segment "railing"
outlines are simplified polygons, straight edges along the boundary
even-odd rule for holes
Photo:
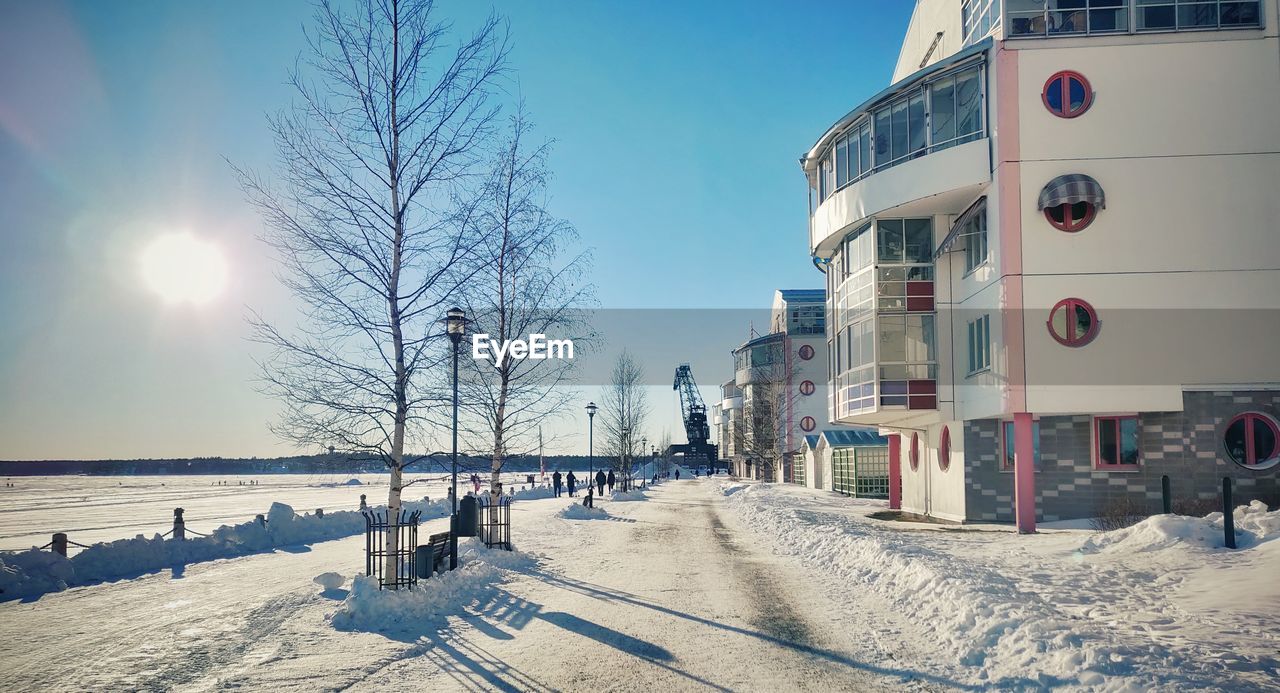
[[[1091,0],[1085,8],[1057,9],[1047,6],[1026,10],[1006,10],[1006,37],[1011,38],[1040,38],[1057,36],[1248,28],[1258,28],[1263,24],[1260,0],[1170,0],[1135,3],[1125,0]]]
[[[478,507],[479,517],[479,536],[487,548],[497,547],[509,551],[514,549],[511,540],[511,496],[499,496],[496,500],[482,496]]]
[[[367,510],[362,513],[366,524],[366,575],[376,578],[381,589],[391,589],[412,588],[417,583],[416,548],[420,512],[401,510],[394,524],[389,522],[384,510]],[[386,568],[389,559],[393,562],[394,574],[386,575]],[[395,538],[394,550],[387,538],[393,533]]]

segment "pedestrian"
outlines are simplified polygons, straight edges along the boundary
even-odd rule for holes
[[[675,471],[675,480],[679,480],[680,478],[680,472],[678,468]]]
[[[596,483],[598,487],[598,495],[604,496],[604,489],[606,482],[606,477],[602,469],[596,473]]]
[[[558,469],[552,475],[554,494],[555,497],[560,497],[562,484],[562,476]]]
[[[584,506],[588,508],[593,508],[593,492],[594,488],[592,484],[588,483],[588,487],[586,495],[584,498]]]
[[[612,493],[615,484],[616,478],[613,470],[612,469],[608,472],[606,480],[610,493]]]
[[[568,495],[572,498],[575,494],[576,484],[577,480],[571,469],[567,475],[566,479],[568,491]]]

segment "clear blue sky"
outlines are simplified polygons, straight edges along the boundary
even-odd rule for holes
[[[283,312],[290,307],[255,236],[261,228],[222,158],[264,169],[275,155],[263,115],[290,102],[283,77],[299,51],[311,7],[293,0],[200,2],[0,2],[0,419],[0,459],[286,454],[264,427],[278,406],[253,390],[252,346],[245,342],[244,307]],[[596,256],[593,278],[603,307],[694,308],[767,307],[775,288],[820,286],[806,252],[806,189],[796,159],[830,123],[887,84],[913,4],[905,0],[848,2],[447,2],[436,6],[465,30],[492,8],[510,20],[514,90],[524,97],[541,134],[555,139],[553,210],[575,224]],[[195,310],[164,307],[140,284],[136,259],[149,238],[186,229],[224,248],[231,282],[218,302]]]

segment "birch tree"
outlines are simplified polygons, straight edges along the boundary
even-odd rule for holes
[[[420,435],[430,407],[443,404],[427,380],[450,355],[440,319],[472,266],[479,239],[468,233],[470,208],[456,204],[461,183],[472,173],[497,112],[490,95],[504,69],[508,43],[504,28],[492,17],[470,35],[458,37],[436,17],[428,0],[356,0],[338,5],[322,0],[316,7],[306,55],[290,74],[294,105],[268,119],[278,150],[277,182],[237,168],[244,190],[265,219],[266,239],[284,267],[280,277],[301,305],[301,324],[289,329],[253,315],[254,337],[272,349],[262,368],[265,389],[285,402],[284,412],[273,431],[300,446],[331,446],[380,459],[390,471],[386,579],[397,577],[395,522],[400,512],[404,469],[420,459],[406,453],[406,441]]]
[[[644,373],[643,368],[625,349],[617,359],[611,372],[610,381],[602,396],[602,422],[605,435],[605,454],[615,455],[618,459],[615,468],[623,475],[623,479],[629,478],[632,462],[650,410],[646,390],[643,383]]]
[[[486,336],[499,345],[543,334],[552,344],[568,340],[546,358],[514,358],[509,354],[483,359],[466,359],[465,398],[473,447],[488,453],[492,491],[498,493],[501,472],[508,454],[532,450],[543,423],[566,412],[575,394],[570,387],[576,352],[589,348],[590,336],[584,310],[592,296],[592,287],[583,281],[589,260],[586,252],[572,252],[577,233],[569,223],[552,215],[547,208],[549,142],[534,143],[531,125],[522,107],[510,119],[507,131],[490,163],[490,173],[480,192],[476,218],[483,266],[467,285],[465,301],[472,319],[473,334]]]

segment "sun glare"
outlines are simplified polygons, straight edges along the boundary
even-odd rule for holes
[[[217,298],[225,289],[227,278],[227,266],[222,253],[216,245],[188,233],[175,233],[161,236],[152,241],[143,251],[140,260],[142,277],[148,287],[167,304],[205,305]]]

